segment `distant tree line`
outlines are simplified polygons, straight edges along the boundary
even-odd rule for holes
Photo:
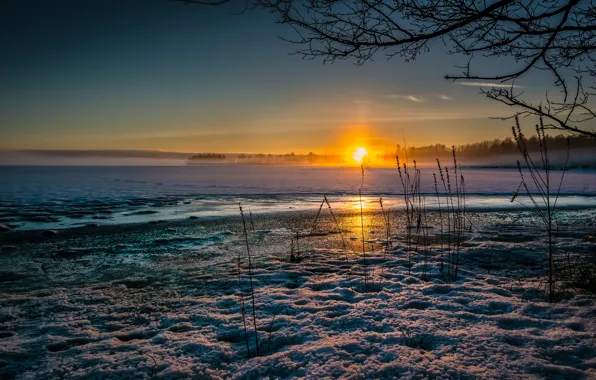
[[[189,163],[191,164],[197,161],[224,161],[228,163],[251,164],[271,164],[275,165],[292,164],[297,164],[301,165],[306,164],[322,165],[327,164],[337,164],[343,162],[343,155],[332,155],[326,154],[320,155],[310,152],[307,154],[297,154],[291,152],[283,154],[262,153],[250,154],[243,153],[239,154],[229,154],[229,155],[213,153],[201,153],[194,155],[189,158]]]
[[[519,153],[516,142],[509,137],[504,139],[496,139],[473,143],[455,146],[455,150],[458,157],[479,158],[492,157]],[[424,146],[407,148],[397,145],[395,154],[378,155],[377,158],[387,161],[395,160],[395,155],[404,158],[407,156],[411,159],[430,159],[447,157],[452,154],[453,147],[442,144],[433,144]],[[572,150],[595,149],[596,154],[596,138],[584,136],[574,135],[569,137],[569,143]],[[568,142],[568,136],[560,135],[554,136],[545,136],[545,141],[550,151],[566,151]],[[527,139],[527,147],[529,152],[540,152],[540,141],[535,134]]]
[[[226,155],[225,154],[211,153],[201,153],[199,154],[194,155],[189,159],[192,160],[222,160],[226,159]]]
[[[306,155],[302,154],[296,154],[292,151],[291,153],[279,154],[265,154],[261,153],[255,154],[239,154],[236,158],[239,163],[249,163],[272,164],[334,164],[343,162],[343,157],[340,155],[328,155],[326,154],[320,155],[310,152]]]

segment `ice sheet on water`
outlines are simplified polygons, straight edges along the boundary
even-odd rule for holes
[[[182,219],[190,217],[233,215],[238,213],[237,202],[243,202],[246,210],[255,213],[318,209],[324,193],[339,208],[360,207],[355,195],[360,187],[360,168],[229,166],[190,166],[179,167],[0,167],[0,223],[15,229],[64,228],[91,223],[102,224],[137,223],[160,220]],[[510,196],[520,183],[516,170],[498,169],[469,169],[464,171],[468,196],[466,200],[469,210],[521,208],[517,203],[510,203]],[[378,208],[378,197],[383,196],[386,208],[400,205],[398,179],[395,169],[366,169],[364,207],[368,210]],[[571,171],[566,174],[559,206],[569,208],[596,207],[596,171]],[[422,169],[422,191],[428,193],[426,204],[429,209],[436,208],[437,204],[432,177],[433,169]]]

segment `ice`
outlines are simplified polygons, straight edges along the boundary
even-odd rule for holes
[[[354,195],[360,187],[361,175],[360,168],[249,166],[212,166],[167,167],[0,167],[0,216],[0,224],[15,224],[14,229],[58,229],[89,224],[108,225],[132,223],[146,223],[151,221],[237,215],[239,202],[254,213],[286,212],[317,209],[325,193],[339,208],[350,209],[359,208],[359,201]],[[519,174],[513,169],[464,169],[467,187],[467,210],[521,209],[519,204],[510,202],[512,192],[519,186]],[[365,209],[378,208],[379,197],[383,196],[386,208],[402,205],[396,170],[387,168],[366,169],[363,205]],[[561,208],[575,208],[596,207],[596,170],[573,170],[566,174],[558,203]],[[422,168],[422,191],[428,194],[426,205],[430,210],[436,207],[432,175],[434,168]]]

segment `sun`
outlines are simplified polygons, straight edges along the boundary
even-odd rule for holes
[[[363,147],[358,147],[354,152],[352,156],[355,161],[356,161],[360,166],[363,162],[364,157],[368,155],[368,151]]]

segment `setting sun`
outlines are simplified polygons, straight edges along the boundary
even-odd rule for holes
[[[364,157],[368,155],[368,153],[366,149],[362,147],[360,147],[356,149],[356,150],[353,154],[353,158],[358,164],[362,164]]]

